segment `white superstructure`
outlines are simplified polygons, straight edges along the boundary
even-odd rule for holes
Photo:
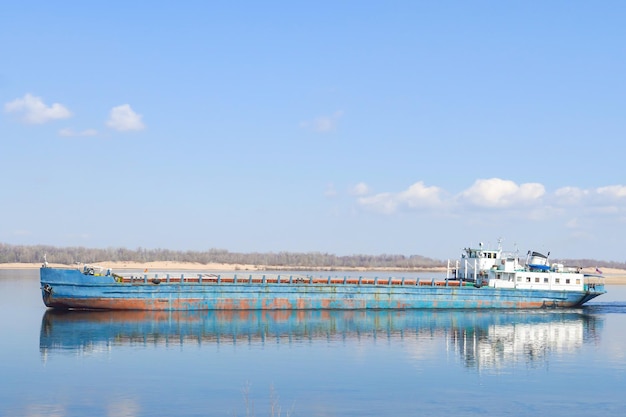
[[[448,262],[448,278],[475,282],[477,286],[489,286],[495,288],[505,288],[570,291],[583,291],[592,288],[597,284],[603,284],[603,276],[582,274],[582,267],[567,267],[560,263],[550,263],[548,257],[538,252],[528,252],[525,263],[521,263],[517,253],[509,253],[503,252],[499,240],[497,250],[484,249],[481,242],[478,248],[465,248],[460,260],[456,261],[453,267]]]

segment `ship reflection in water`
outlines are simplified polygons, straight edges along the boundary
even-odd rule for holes
[[[282,344],[328,342],[346,342],[379,339],[394,339],[439,341],[443,348],[458,355],[465,366],[473,368],[498,368],[515,362],[542,363],[550,353],[566,354],[578,350],[584,343],[598,339],[602,318],[584,313],[583,309],[566,310],[498,311],[453,310],[435,311],[420,310],[384,311],[359,310],[353,311],[326,310],[292,311],[205,311],[183,312],[109,311],[63,311],[49,310],[43,315],[40,336],[40,351],[44,361],[51,355],[67,353],[94,354],[125,346],[139,347],[226,344]]]

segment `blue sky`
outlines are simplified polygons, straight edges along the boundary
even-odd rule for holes
[[[6,3],[0,16],[0,135],[1,243],[198,250],[325,252],[339,254],[418,254],[439,259],[456,258],[462,248],[482,241],[494,247],[500,237],[506,249],[551,251],[553,257],[625,261],[626,179],[624,164],[626,128],[626,3],[619,1],[473,1],[159,2],[20,1]]]

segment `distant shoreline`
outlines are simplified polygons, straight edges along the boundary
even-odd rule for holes
[[[360,267],[350,268],[294,266],[282,267],[262,265],[232,264],[211,263],[206,264],[187,262],[176,262],[161,261],[157,262],[99,262],[92,264],[114,270],[124,270],[160,272],[173,271],[243,271],[257,272],[262,271],[274,272],[287,271],[310,271],[329,272],[338,271],[361,272],[373,271],[388,272],[426,272],[441,273],[446,271],[446,267],[420,268],[368,268]],[[603,268],[603,274],[606,284],[619,285],[626,285],[626,270],[610,268]],[[0,263],[0,269],[37,269],[41,268],[41,263]],[[75,267],[76,265],[55,264],[51,263],[49,266],[62,268]],[[596,274],[594,267],[583,268],[583,273]]]
[[[280,266],[257,265],[247,264],[235,264],[213,263],[206,264],[190,262],[181,262],[159,261],[155,262],[97,262],[89,264],[115,270],[134,270],[165,271],[171,270],[192,271],[279,271],[356,271],[379,271],[428,272],[446,272],[446,267],[414,268],[380,268],[358,267],[340,267]],[[41,267],[42,263],[0,263],[0,269],[37,269]],[[69,268],[76,267],[76,265],[49,263],[49,267]]]

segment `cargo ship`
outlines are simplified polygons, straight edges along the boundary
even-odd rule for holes
[[[51,268],[46,261],[40,270],[41,292],[45,306],[57,309],[137,310],[177,311],[204,310],[302,310],[325,309],[351,310],[356,309],[500,309],[559,308],[578,307],[606,292],[602,274],[582,274],[582,268],[549,262],[548,255],[529,251],[524,263],[517,254],[503,252],[500,245],[495,250],[485,249],[481,243],[478,248],[465,248],[461,258],[453,263],[449,262],[445,278],[376,278],[366,277],[263,274],[258,273],[246,275],[205,273],[178,274],[168,273],[119,274],[104,268],[86,265],[79,268]]]

